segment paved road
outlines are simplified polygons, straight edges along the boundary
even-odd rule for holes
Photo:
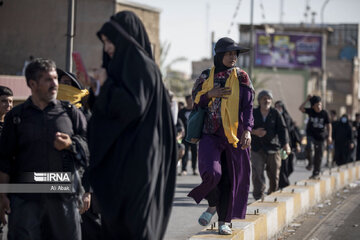
[[[187,239],[204,228],[197,223],[197,219],[206,208],[208,203],[204,200],[198,205],[191,199],[187,195],[191,190],[193,188],[199,184],[201,180],[199,176],[188,175],[186,176],[177,176],[177,182],[176,191],[174,200],[173,205],[172,213],[165,236],[164,240],[182,240]],[[294,173],[290,177],[291,183],[308,178],[312,173],[304,169],[306,165],[304,161],[298,161],[295,165],[295,169]],[[249,197],[248,204],[254,201],[252,196],[252,192],[250,192]],[[252,184],[250,187],[250,191],[252,191]],[[190,169],[189,174],[193,173]],[[216,220],[217,216],[212,219]]]
[[[331,197],[323,202],[316,205],[304,215],[297,218],[293,222],[278,238],[282,240],[356,240],[360,239],[360,181],[351,184],[347,187],[339,191]]]

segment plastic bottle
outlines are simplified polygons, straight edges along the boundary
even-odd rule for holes
[[[280,152],[280,156],[282,160],[284,160],[288,158],[288,156],[287,152],[283,149],[281,149]]]

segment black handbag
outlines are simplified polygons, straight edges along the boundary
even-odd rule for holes
[[[202,133],[204,123],[204,119],[206,111],[206,109],[202,108],[199,107],[197,110],[193,110],[190,114],[187,123],[187,132],[185,140],[190,143],[195,144],[200,140]]]

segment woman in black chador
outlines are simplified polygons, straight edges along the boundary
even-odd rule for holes
[[[351,162],[351,154],[354,148],[354,138],[352,129],[348,119],[348,117],[345,113],[339,120],[333,124],[334,128],[333,126],[332,136],[334,140],[334,160],[338,166]]]
[[[93,108],[93,116],[89,124],[89,146],[91,155],[90,166],[90,182],[98,199],[102,214],[104,239],[148,239],[155,240],[162,239],[168,222],[174,193],[176,170],[176,146],[175,133],[172,120],[168,95],[162,82],[160,72],[152,56],[151,47],[145,28],[139,18],[133,12],[123,11],[111,17],[110,21],[105,23],[99,31],[98,36],[104,45],[103,62],[103,70],[98,70],[95,76],[101,86],[100,92],[95,91],[96,98]]]
[[[289,137],[290,142],[289,142],[291,149],[291,153],[286,158],[282,159],[279,177],[279,188],[281,189],[286,187],[290,185],[290,182],[289,177],[294,170],[294,162],[295,152],[298,152],[300,147],[301,141],[301,135],[299,130],[295,123],[288,112],[283,102],[278,100],[275,104],[275,108],[280,112],[285,122],[287,129]]]

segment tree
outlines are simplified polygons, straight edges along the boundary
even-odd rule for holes
[[[167,58],[171,47],[171,43],[167,42],[165,42],[161,44],[160,49],[160,68],[165,86],[172,91],[173,91],[176,96],[183,96],[188,95],[193,83],[185,78],[183,74],[180,73],[182,72],[174,71],[171,67],[176,63],[180,62],[187,61],[187,58],[182,56],[176,58],[172,60],[168,63],[166,63]]]
[[[185,96],[189,94],[190,94],[193,85],[193,81],[190,80],[185,78],[183,73],[176,71],[171,70],[168,72],[168,76],[166,79],[166,86],[177,96]]]

